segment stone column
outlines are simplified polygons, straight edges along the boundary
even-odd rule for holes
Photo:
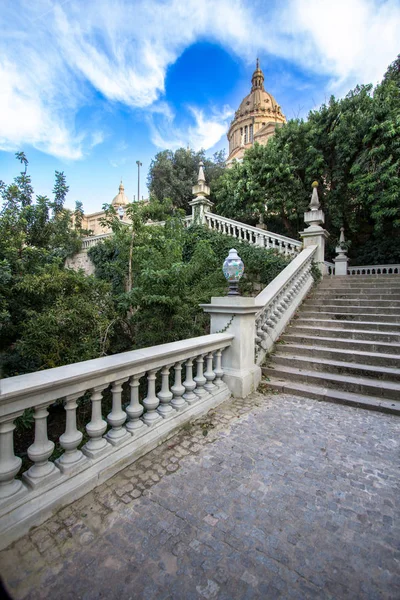
[[[324,222],[324,213],[320,208],[320,204],[317,191],[318,183],[314,182],[312,185],[313,189],[310,205],[309,206],[310,210],[304,213],[304,222],[309,225],[304,231],[300,232],[300,235],[303,241],[304,248],[315,245],[318,246],[315,259],[322,275],[326,275],[326,270],[324,262],[325,258],[325,240],[329,237],[329,233],[321,226]]]
[[[342,226],[340,231],[341,231],[338,245],[336,248],[337,257],[334,259],[335,267],[335,276],[346,276],[347,274],[348,263],[347,250],[344,233],[344,229]]]
[[[224,351],[223,362],[224,380],[234,397],[244,398],[257,388],[261,380],[261,368],[255,364],[255,315],[263,307],[255,304],[255,298],[235,296],[227,296],[225,297],[213,297],[210,304],[201,304],[204,311],[210,314],[211,320],[210,333],[218,333],[222,332],[234,335],[231,346]]]

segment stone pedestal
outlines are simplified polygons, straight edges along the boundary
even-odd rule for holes
[[[310,210],[304,213],[304,221],[306,225],[310,225],[303,231],[299,232],[304,244],[304,248],[311,246],[317,245],[317,251],[315,257],[315,261],[320,271],[322,276],[325,275],[326,271],[324,262],[325,258],[325,240],[329,237],[329,233],[320,225],[324,225],[324,212],[320,208],[320,206],[317,189],[319,184],[315,181],[312,185],[312,195],[309,207]]]
[[[347,274],[348,263],[347,250],[344,234],[344,229],[342,226],[338,245],[336,248],[337,257],[334,259],[335,267],[335,276],[346,276]]]
[[[255,364],[255,315],[262,307],[255,304],[255,298],[233,297],[212,297],[210,304],[201,304],[204,311],[210,314],[211,320],[210,333],[229,333],[235,336],[231,346],[224,351],[223,362],[224,380],[234,397],[244,398],[257,389],[261,379],[261,368]]]

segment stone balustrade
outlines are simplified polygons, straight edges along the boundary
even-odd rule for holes
[[[231,236],[239,240],[268,249],[274,249],[285,255],[296,255],[300,250],[302,246],[301,242],[296,240],[236,221],[207,211],[204,216],[206,225],[211,229],[220,233]]]
[[[325,273],[329,275],[334,275],[335,273],[335,264],[333,263],[334,262],[324,261],[325,269]]]
[[[82,250],[87,250],[92,247],[96,245],[100,242],[107,238],[111,237],[114,234],[111,232],[109,233],[101,234],[99,235],[82,238]]]
[[[383,275],[400,274],[400,264],[393,264],[391,265],[378,265],[356,266],[352,266],[347,268],[347,274],[352,276],[361,275]]]
[[[317,246],[309,246],[300,253],[255,299],[255,303],[262,306],[261,310],[256,314],[256,325],[255,344],[256,360],[257,364],[261,364],[266,356],[272,349],[274,343],[279,337],[313,284],[312,269],[312,263],[317,251]]]
[[[46,519],[55,509],[79,497],[169,437],[180,426],[228,398],[231,392],[223,380],[222,354],[232,343],[233,335],[218,333],[142,349],[6,379],[0,383],[0,547],[4,547],[30,528]],[[22,460],[14,454],[13,438],[16,420],[28,408],[34,410],[34,441],[26,450],[32,465],[18,478]],[[48,407],[61,398],[65,409],[65,429],[58,441],[62,451],[56,461],[51,461],[55,446],[54,442],[49,440],[47,427]],[[85,425],[85,435],[78,429],[79,401],[85,395],[85,402],[91,402],[91,418]],[[102,408],[103,395],[108,389],[111,394],[111,408],[105,419]],[[123,402],[123,390],[127,398],[127,406]],[[141,397],[139,389],[145,390]]]

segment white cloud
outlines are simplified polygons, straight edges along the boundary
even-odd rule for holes
[[[162,149],[174,149],[188,146],[196,151],[203,149],[207,150],[213,147],[225,134],[234,112],[229,106],[224,106],[221,112],[215,109],[208,114],[196,107],[192,106],[187,106],[188,110],[191,114],[193,123],[184,128],[176,125],[174,121],[174,116],[170,109],[166,114],[162,113],[163,119],[156,119],[153,114],[149,119],[151,135],[151,139],[154,145]]]
[[[287,0],[285,5],[277,0],[161,0],[37,0],[15,0],[2,5],[0,49],[0,149],[13,149],[26,143],[58,157],[73,159],[81,157],[103,139],[98,125],[93,133],[89,122],[83,130],[77,129],[76,114],[98,92],[109,102],[117,102],[134,109],[142,109],[150,115],[153,142],[159,146],[190,143],[194,147],[214,145],[225,132],[227,118],[221,109],[207,113],[196,107],[190,108],[194,123],[185,130],[176,121],[169,105],[163,99],[166,71],[187,47],[201,39],[215,41],[251,64],[258,53],[267,53],[288,59],[305,69],[328,77],[335,92],[340,94],[359,82],[377,82],[398,51],[398,33],[400,29],[400,8],[398,0]]]
[[[335,2],[324,2],[320,0],[290,0],[284,12],[282,32],[289,36],[286,48],[280,46],[278,50],[282,55],[317,73],[326,75],[331,78],[331,87],[339,93],[343,93],[357,83],[376,83],[381,79],[386,68],[396,57],[399,51],[400,7],[398,0],[335,0]]]

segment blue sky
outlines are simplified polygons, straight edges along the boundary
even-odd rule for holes
[[[182,146],[206,150],[208,155],[227,146],[226,133],[233,114],[248,91],[257,55],[265,74],[265,87],[279,102],[287,118],[304,117],[333,94],[342,96],[358,83],[377,83],[400,51],[400,0],[209,0],[22,0],[2,0],[0,12],[0,178],[9,184],[19,169],[13,152],[24,149],[30,162],[29,168],[36,193],[51,195],[55,169],[65,171],[70,189],[67,204],[72,209],[76,200],[82,200],[86,213],[98,210],[116,194],[121,176],[129,199],[137,192],[137,159],[142,161],[141,194],[146,195],[145,181],[151,160],[158,151]]]

